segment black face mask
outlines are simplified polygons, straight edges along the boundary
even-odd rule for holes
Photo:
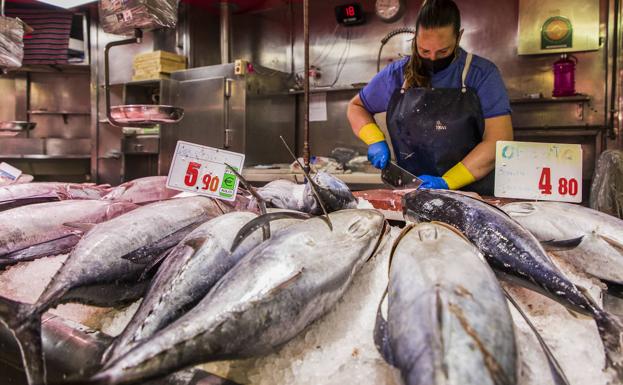
[[[439,72],[447,68],[454,61],[455,57],[455,52],[452,52],[450,55],[444,58],[435,60],[427,59],[420,56],[420,60],[424,69],[428,72],[434,74]]]

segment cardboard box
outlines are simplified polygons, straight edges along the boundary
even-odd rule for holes
[[[155,51],[139,54],[134,57],[134,64],[149,62],[159,61],[163,60],[167,60],[173,62],[183,63],[186,64],[186,57],[184,56],[169,52],[160,50]]]

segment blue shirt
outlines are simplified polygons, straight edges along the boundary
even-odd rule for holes
[[[477,93],[485,119],[510,114],[511,110],[507,93],[500,73],[495,64],[474,54],[466,80],[466,85]],[[360,97],[366,109],[373,114],[387,111],[390,100],[395,90],[401,88],[404,82],[404,70],[409,60],[409,56],[388,65],[371,80],[360,92]],[[433,75],[431,79],[431,87],[436,88],[458,88],[462,86],[461,78],[466,59],[467,53],[459,47],[459,57],[445,69]]]

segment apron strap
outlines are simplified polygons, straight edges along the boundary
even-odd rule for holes
[[[468,53],[466,58],[466,62],[462,73],[462,93],[466,92],[467,87],[466,86],[466,80],[469,69],[471,65],[473,55],[471,54],[473,53]]]

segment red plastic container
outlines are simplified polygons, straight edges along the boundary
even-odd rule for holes
[[[577,58],[572,55],[562,54],[560,59],[553,64],[554,80],[554,87],[552,95],[555,97],[570,96],[576,95],[575,86],[575,69],[577,62]]]

